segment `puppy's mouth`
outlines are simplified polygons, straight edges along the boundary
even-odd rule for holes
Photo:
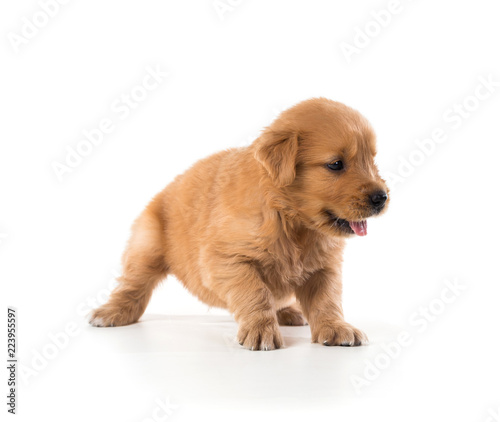
[[[327,210],[326,213],[328,216],[331,225],[335,227],[341,231],[346,234],[355,234],[359,236],[367,236],[367,220],[355,221],[349,221],[338,217],[330,211]]]

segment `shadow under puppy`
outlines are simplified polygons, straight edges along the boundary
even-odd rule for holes
[[[228,309],[239,324],[238,341],[250,350],[270,350],[284,346],[278,325],[310,325],[312,341],[327,345],[357,346],[367,342],[365,334],[344,321],[341,300],[342,289],[341,272],[342,255],[346,237],[367,234],[367,218],[384,212],[388,201],[387,188],[374,162],[376,151],[375,135],[368,121],[356,111],[340,103],[323,98],[315,98],[300,103],[285,111],[248,147],[230,149],[203,159],[177,178],[153,199],[134,223],[130,240],[123,256],[123,274],[108,303],[92,312],[90,321],[93,326],[120,326],[136,322],[144,312],[154,289],[169,273],[175,275],[188,290],[208,305]]]

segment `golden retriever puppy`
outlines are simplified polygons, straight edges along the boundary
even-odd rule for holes
[[[245,348],[253,350],[271,350],[284,346],[278,325],[310,325],[312,341],[325,345],[358,346],[367,340],[363,333],[344,321],[341,300],[342,291],[341,266],[345,238],[367,235],[367,219],[384,211],[388,201],[388,190],[374,163],[376,151],[375,135],[368,121],[356,111],[340,103],[322,97],[302,102],[283,112],[250,146],[226,150],[202,160],[178,177],[153,199],[134,223],[130,240],[123,257],[123,274],[108,303],[92,312],[90,321],[93,326],[119,326],[134,323],[141,317],[156,286],[169,274],[175,275],[191,293],[210,306],[228,309],[239,323],[238,340]]]

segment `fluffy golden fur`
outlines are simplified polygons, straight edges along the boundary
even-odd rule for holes
[[[175,275],[188,290],[208,305],[228,309],[239,324],[238,341],[250,350],[270,350],[284,346],[278,324],[301,325],[309,323],[313,341],[326,345],[360,345],[367,340],[363,333],[344,321],[341,300],[342,289],[341,266],[344,244],[347,237],[366,234],[366,219],[385,211],[387,200],[387,187],[379,175],[374,160],[376,152],[375,135],[368,121],[356,111],[342,104],[321,97],[300,103],[284,112],[248,147],[226,150],[202,160],[178,177],[152,200],[133,225],[131,238],[123,257],[123,274],[108,303],[93,311],[90,321],[94,326],[119,326],[136,322],[144,312],[154,289],[169,273]]]

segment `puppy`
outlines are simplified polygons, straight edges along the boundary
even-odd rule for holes
[[[340,103],[317,97],[303,102],[285,111],[248,147],[226,150],[198,162],[184,174],[179,176],[152,200],[133,225],[131,237],[123,257],[123,274],[108,303],[92,312],[90,321],[93,326],[119,326],[134,323],[141,317],[156,286],[169,274],[175,275],[191,293],[210,306],[228,309],[239,323],[238,340],[245,348],[253,350],[271,350],[284,346],[278,325],[310,325],[312,341],[329,346],[359,346],[367,341],[365,334],[344,321],[341,300],[342,289],[341,274],[342,255],[346,237],[367,235],[367,218],[380,214],[387,208],[388,190],[374,163],[376,151],[375,135],[368,121],[356,111]]]

